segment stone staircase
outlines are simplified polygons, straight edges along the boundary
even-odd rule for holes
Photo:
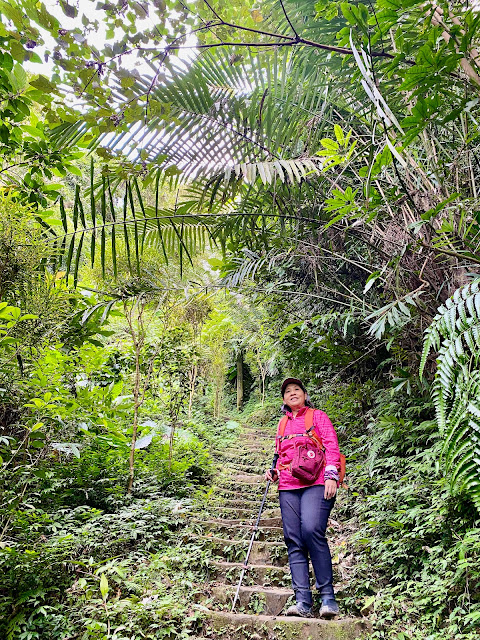
[[[308,619],[282,616],[282,611],[294,601],[286,550],[283,538],[280,513],[276,488],[272,487],[269,492],[240,592],[235,613],[230,612],[246,553],[265,488],[264,471],[272,461],[274,433],[268,431],[243,427],[237,447],[229,448],[218,454],[218,474],[214,485],[192,522],[202,530],[202,538],[212,551],[210,582],[205,585],[203,602],[200,606],[206,616],[203,637],[221,638],[241,638],[279,640],[348,640],[368,637],[369,625],[367,620],[339,616],[336,620],[326,621],[318,618]],[[329,528],[329,543],[334,557],[336,541],[335,529]]]

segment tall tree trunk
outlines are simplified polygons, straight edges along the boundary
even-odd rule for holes
[[[240,349],[237,354],[236,366],[237,370],[237,410],[240,411],[243,405],[244,393],[244,382],[243,359],[243,353]]]
[[[217,418],[219,417],[220,409],[220,391],[219,384],[217,384],[215,388],[214,412],[214,417]]]
[[[259,369],[261,386],[261,403],[263,407],[265,398],[265,383],[267,371],[267,366],[263,364],[263,363],[258,350],[256,352],[256,356]]]
[[[134,468],[135,450],[138,428],[138,415],[141,402],[139,401],[140,393],[141,376],[140,365],[140,346],[136,340],[134,340],[135,356],[135,370],[134,393],[134,407],[133,426],[129,458],[129,475],[127,489],[127,494],[130,494],[132,490],[134,478]]]
[[[189,372],[189,380],[190,386],[189,395],[188,414],[188,418],[191,419],[191,415],[194,393],[195,395],[195,388],[196,380],[198,372],[198,366],[195,364]]]
[[[176,422],[175,421],[171,423],[171,428],[169,442],[169,470],[170,472],[172,467],[173,451],[174,439],[176,426]]]

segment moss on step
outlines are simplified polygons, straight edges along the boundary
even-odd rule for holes
[[[347,618],[330,621],[274,616],[239,614],[234,614],[226,612],[209,612],[206,624],[208,628],[209,637],[230,640],[247,639],[252,640],[353,640],[362,638],[367,640],[370,629],[368,622],[362,619],[351,619]]]

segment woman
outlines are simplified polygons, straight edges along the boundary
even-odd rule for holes
[[[328,519],[334,504],[338,485],[340,462],[340,455],[336,433],[329,418],[324,412],[315,410],[313,414],[313,426],[316,434],[321,438],[325,452],[326,462],[317,479],[311,484],[306,484],[292,475],[288,467],[293,458],[295,448],[298,442],[307,442],[311,440],[307,435],[295,435],[294,437],[277,440],[277,450],[279,454],[277,469],[266,471],[266,479],[274,482],[279,481],[279,494],[284,536],[287,547],[293,588],[295,593],[296,604],[287,609],[286,614],[305,617],[312,617],[312,595],[309,582],[309,555],[312,562],[316,580],[316,587],[322,599],[320,617],[331,618],[340,613],[334,595],[331,555],[325,535]],[[288,378],[282,383],[283,410],[288,419],[284,431],[284,436],[305,433],[305,415],[311,405],[306,389],[300,379]]]

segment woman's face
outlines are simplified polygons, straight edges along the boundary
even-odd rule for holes
[[[305,406],[306,394],[301,387],[293,383],[286,386],[283,398],[285,404],[289,406],[293,410],[297,410]]]

